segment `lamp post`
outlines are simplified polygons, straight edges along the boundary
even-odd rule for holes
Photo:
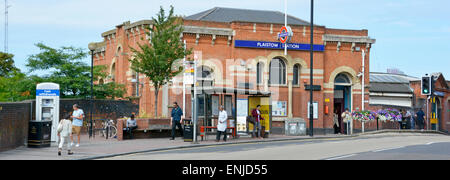
[[[94,112],[93,103],[93,76],[94,52],[97,47],[95,43],[90,43],[88,47],[91,53],[91,84],[90,101],[90,124],[89,137],[91,138],[93,134],[93,110]]]
[[[313,97],[313,62],[314,48],[313,50],[314,44],[314,4],[314,0],[311,0],[311,23],[310,21],[311,29],[311,33],[310,56],[310,107],[309,105],[310,111],[310,136],[312,137],[314,136],[313,129],[314,128],[313,124],[314,119],[313,114],[314,116],[313,108],[314,110]]]

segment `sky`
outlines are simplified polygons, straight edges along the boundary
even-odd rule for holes
[[[315,0],[315,24],[323,25],[328,28],[349,29],[368,29],[370,37],[378,40],[372,47],[370,58],[370,72],[385,72],[389,68],[396,68],[411,76],[420,77],[427,73],[442,72],[448,81],[450,78],[450,10],[450,1],[445,0]],[[284,0],[151,0],[9,0],[9,52],[15,55],[16,66],[24,72],[28,71],[25,65],[27,57],[40,52],[35,44],[41,42],[52,47],[72,46],[87,49],[88,43],[102,41],[101,33],[105,32],[126,21],[134,22],[145,19],[150,19],[158,13],[160,5],[167,9],[173,4],[176,14],[188,16],[215,7],[225,7],[264,10],[284,11]],[[310,17],[310,0],[288,0],[288,14],[309,21]],[[5,2],[1,2],[0,35],[0,50],[4,50],[3,6]],[[85,62],[90,63],[90,58],[86,58]]]

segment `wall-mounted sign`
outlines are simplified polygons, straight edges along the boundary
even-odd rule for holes
[[[235,47],[238,48],[248,48],[269,49],[284,49],[285,46],[286,45],[280,42],[275,42],[257,41],[237,40],[235,40]],[[288,50],[306,51],[309,51],[311,46],[309,45],[311,44],[287,43]],[[313,45],[313,50],[317,52],[324,52],[325,50],[325,46],[323,45]]]
[[[317,102],[313,102],[313,119],[317,119],[319,118],[318,113],[318,109],[319,111],[318,107],[319,103]],[[308,114],[308,120],[310,117],[310,103],[309,101],[307,106],[308,112],[307,112]]]
[[[281,29],[279,35],[278,33],[278,37],[281,43],[286,44],[284,43],[289,43],[291,40],[293,36],[293,32],[290,26],[283,26]]]
[[[36,90],[36,96],[60,96],[60,90],[45,90],[39,89],[41,90]]]
[[[313,91],[321,91],[322,90],[321,85],[313,85],[313,89],[312,87]],[[311,90],[311,85],[305,85],[305,90]]]
[[[287,102],[283,101],[273,101],[272,104],[272,115],[275,116],[276,116],[280,117],[287,116]]]

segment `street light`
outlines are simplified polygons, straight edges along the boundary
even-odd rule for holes
[[[95,43],[90,43],[88,46],[88,47],[91,52],[91,87],[90,104],[90,124],[89,137],[91,138],[93,134],[93,100],[93,75],[94,51],[96,50],[97,46]]]
[[[311,20],[310,24],[311,28],[311,32],[310,57],[310,87],[311,85],[310,92],[310,116],[310,136],[312,137],[314,136],[313,129],[314,128],[313,124],[314,119],[313,114],[314,114],[313,110],[314,105],[313,100],[313,62],[314,48],[313,50],[314,44],[314,0],[311,0]]]

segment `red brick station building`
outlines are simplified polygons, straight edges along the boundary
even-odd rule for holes
[[[306,127],[309,127],[308,113],[310,73],[310,23],[292,16],[288,16],[288,25],[292,28],[294,35],[289,45],[288,55],[285,55],[278,38],[278,34],[284,25],[284,13],[273,11],[249,10],[229,8],[214,8],[184,18],[184,33],[180,36],[187,42],[187,48],[197,52],[201,52],[198,56],[199,66],[198,76],[203,80],[210,81],[214,87],[221,87],[256,90],[271,93],[271,101],[273,105],[280,105],[277,109],[277,114],[272,113],[272,133],[282,133],[286,120],[296,120],[306,122]],[[346,108],[353,110],[362,109],[362,102],[369,108],[369,89],[362,86],[369,87],[369,67],[371,47],[377,41],[369,37],[368,30],[331,29],[321,25],[314,25],[314,71],[313,75],[314,87],[314,100],[317,104],[318,113],[313,125],[317,133],[333,133],[333,112],[342,112]],[[102,34],[103,42],[97,43],[97,48],[94,53],[94,65],[104,65],[108,66],[109,77],[96,83],[104,83],[113,81],[127,85],[127,96],[134,97],[140,106],[140,113],[153,114],[154,108],[154,91],[148,79],[142,74],[137,74],[130,69],[129,58],[133,58],[131,48],[138,48],[138,43],[148,43],[149,38],[146,34],[146,27],[152,27],[152,20],[144,20],[133,23],[126,22],[117,26],[113,29]],[[183,104],[183,73],[163,88],[159,94],[158,114],[169,117],[171,104],[176,101],[181,107],[185,107],[186,117],[191,117],[191,93],[188,87],[186,98],[186,104]],[[363,51],[365,51],[365,79],[362,79],[363,65]],[[355,122],[354,129],[361,129],[361,123]],[[362,99],[363,89],[365,89],[364,102]],[[194,52],[189,58],[194,59]],[[239,95],[238,99],[247,97]]]

